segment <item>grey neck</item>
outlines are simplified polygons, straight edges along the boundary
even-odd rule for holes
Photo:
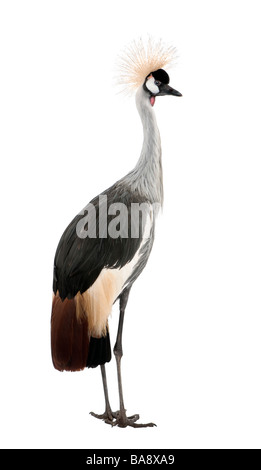
[[[143,126],[144,139],[140,157],[134,169],[124,178],[124,182],[131,186],[131,190],[138,193],[152,203],[158,203],[162,206],[163,200],[162,164],[161,161],[161,145],[160,136],[156,120],[155,113],[151,105],[146,92],[144,90],[141,86],[136,93],[136,104]]]

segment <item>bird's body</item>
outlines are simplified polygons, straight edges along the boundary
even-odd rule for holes
[[[150,83],[147,88],[143,85],[139,86],[136,95],[136,103],[143,125],[144,139],[140,158],[132,171],[90,202],[81,213],[74,218],[63,234],[57,248],[54,264],[53,301],[51,328],[52,357],[55,368],[59,370],[79,370],[89,367],[101,366],[105,396],[106,408],[105,414],[100,416],[108,422],[122,426],[131,425],[135,427],[144,426],[136,424],[137,416],[127,418],[124,410],[120,370],[120,361],[122,354],[121,338],[124,312],[131,287],[146,265],[152,248],[154,237],[155,220],[157,213],[163,202],[163,192],[160,136],[153,108],[156,88],[160,95],[159,87]],[[111,354],[108,319],[116,299],[120,299],[120,322],[114,351],[117,363],[120,399],[120,410],[117,415],[112,413],[109,404],[106,378],[104,364],[111,360]],[[166,88],[164,94],[180,94],[163,83]],[[152,75],[145,77],[147,81],[151,79]]]

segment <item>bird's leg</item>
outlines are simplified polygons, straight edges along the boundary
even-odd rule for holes
[[[105,401],[105,412],[102,414],[97,414],[93,412],[90,412],[91,415],[97,418],[102,419],[107,423],[112,424],[114,418],[116,418],[117,414],[117,413],[112,412],[109,401],[108,391],[107,380],[106,375],[105,364],[100,365],[101,369],[101,370],[103,385]]]
[[[120,314],[116,342],[114,348],[114,353],[116,361],[117,369],[118,386],[120,407],[119,415],[123,415],[125,414],[125,410],[123,396],[122,382],[121,373],[121,359],[123,354],[122,345],[122,336],[123,324],[125,309],[127,303],[127,299],[125,302],[125,306],[123,302],[123,298],[121,295],[120,300]]]
[[[113,426],[117,425],[120,427],[132,426],[133,427],[141,427],[156,426],[152,423],[144,424],[139,424],[135,422],[140,418],[138,414],[128,417],[126,416],[126,412],[124,404],[121,373],[121,359],[123,354],[122,345],[122,337],[123,323],[126,305],[128,300],[129,294],[130,289],[125,289],[120,297],[120,313],[118,329],[116,341],[114,348],[114,353],[116,361],[118,382],[119,395],[120,409],[116,416],[115,420],[112,424]]]

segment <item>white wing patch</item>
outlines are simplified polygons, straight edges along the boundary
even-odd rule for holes
[[[133,272],[140,258],[143,247],[149,237],[153,221],[153,213],[151,208],[151,210],[147,217],[142,242],[138,250],[132,260],[120,269],[103,269],[98,277],[91,287],[82,294],[78,293],[75,298],[76,302],[77,316],[79,320],[83,315],[87,315],[88,321],[88,326],[91,336],[96,337],[100,337],[106,333],[106,328],[109,316],[111,312],[113,304],[119,296],[124,288],[126,282]]]

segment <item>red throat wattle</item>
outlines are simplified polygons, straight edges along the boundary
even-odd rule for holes
[[[150,99],[151,106],[154,106],[155,102],[155,96],[151,96]]]

